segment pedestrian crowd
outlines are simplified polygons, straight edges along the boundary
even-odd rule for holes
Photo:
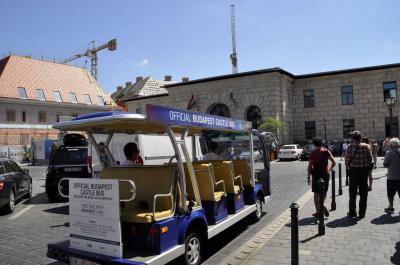
[[[342,152],[341,159],[345,160],[346,171],[349,177],[349,206],[348,217],[363,219],[366,215],[368,192],[372,190],[373,179],[372,176],[372,170],[377,168],[377,159],[379,148],[378,141],[364,137],[358,130],[351,134],[352,141],[342,142]],[[322,138],[316,137],[313,141],[315,148],[310,155],[308,167],[308,172],[307,181],[314,193],[314,201],[316,212],[312,215],[318,218],[322,214],[329,217],[329,211],[325,205],[326,197],[329,185],[329,174],[336,165],[336,163],[330,150],[322,146]],[[392,214],[395,212],[393,204],[396,193],[400,196],[400,142],[399,138],[387,138],[383,143],[382,149],[384,157],[383,165],[388,168],[387,179],[387,195],[389,205],[384,210],[387,214]],[[324,183],[324,198],[319,198],[318,182],[322,179]],[[319,212],[319,204],[322,199],[324,206],[324,213]],[[357,194],[360,197],[358,207],[358,214],[357,211]]]

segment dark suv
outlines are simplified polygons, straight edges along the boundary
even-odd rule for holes
[[[77,146],[61,146],[53,151],[50,158],[48,167],[46,175],[46,193],[50,201],[56,201],[60,199],[60,195],[58,191],[58,187],[59,183],[62,178],[89,178],[92,176],[91,171],[91,164],[88,158],[88,148],[86,145],[82,146],[82,143],[77,143]],[[61,183],[63,193],[68,195],[68,182],[65,181]],[[64,141],[64,143],[68,143],[70,145],[74,145],[74,142]]]
[[[0,158],[0,206],[5,212],[9,213],[13,212],[15,207],[16,201],[20,198],[25,197],[30,198],[32,195],[32,179],[30,175],[28,170],[20,168],[12,159],[8,158]]]

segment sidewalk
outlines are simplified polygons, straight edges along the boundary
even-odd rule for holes
[[[383,209],[387,206],[385,168],[379,168],[373,172],[374,180],[373,189],[368,196],[368,206],[365,218],[359,221],[347,217],[348,207],[348,187],[343,186],[343,195],[336,197],[337,210],[330,213],[329,217],[325,219],[326,231],[324,236],[318,236],[318,224],[316,219],[311,215],[315,210],[312,198],[300,209],[299,218],[299,254],[300,264],[314,265],[325,264],[349,264],[353,265],[364,264],[400,264],[400,207],[399,198],[395,198],[395,214],[391,216],[384,213]],[[281,264],[291,264],[291,230],[289,222],[271,239],[248,258],[245,264],[253,265],[266,264],[276,265]],[[328,200],[328,209],[330,209],[331,200]],[[332,194],[329,190],[329,199]],[[336,193],[338,188],[336,181]]]

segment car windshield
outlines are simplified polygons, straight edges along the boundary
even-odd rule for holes
[[[212,142],[216,142],[221,149],[221,156],[225,159],[235,160],[236,159],[243,159],[247,158],[250,154],[250,148],[249,143],[250,145],[250,140],[249,136],[247,132],[241,133],[236,133],[214,132],[208,132],[203,135],[208,146]],[[203,155],[208,152],[203,145],[202,151]],[[210,150],[210,147],[207,149]]]
[[[286,146],[287,145],[281,147],[283,148],[280,149],[294,149],[297,147],[294,145],[288,145]]]
[[[68,149],[58,149],[55,153],[51,160],[50,164],[55,165],[61,165],[82,164],[86,164],[87,162],[87,149],[85,148],[72,148]]]
[[[304,151],[310,151],[316,148],[315,147],[313,144],[308,144],[310,145],[306,145],[304,149],[306,150]]]

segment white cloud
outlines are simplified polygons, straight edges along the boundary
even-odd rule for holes
[[[148,59],[144,59],[139,62],[139,66],[144,67],[148,65],[149,64],[149,60]]]

